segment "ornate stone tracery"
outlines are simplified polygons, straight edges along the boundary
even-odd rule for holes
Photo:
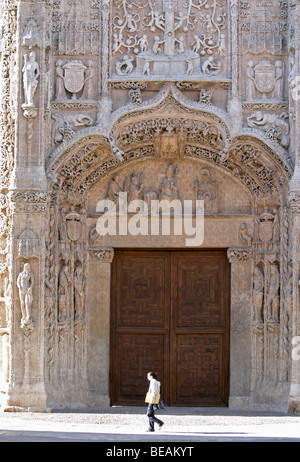
[[[166,243],[139,235],[134,240],[120,236],[103,239],[97,232],[97,202],[106,198],[117,200],[120,192],[127,193],[129,200],[163,199],[168,201],[190,199],[204,200],[207,231],[203,247],[227,247],[232,276],[232,367],[230,406],[285,408],[288,401],[297,409],[300,393],[290,393],[290,386],[298,387],[297,366],[291,361],[291,339],[297,334],[299,295],[299,251],[297,245],[299,222],[298,139],[297,135],[298,103],[289,91],[289,84],[299,66],[296,23],[300,3],[202,0],[149,0],[141,2],[130,0],[22,0],[18,2],[3,0],[0,4],[2,21],[1,76],[0,239],[0,334],[4,338],[0,353],[0,384],[8,407],[42,408],[109,404],[108,370],[109,360],[108,341],[110,302],[110,273],[115,247],[164,247]],[[98,378],[93,371],[93,345],[103,361],[103,369]],[[170,236],[168,247],[183,248],[182,239]],[[242,384],[237,384],[238,364],[247,377]]]

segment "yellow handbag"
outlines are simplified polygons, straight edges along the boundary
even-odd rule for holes
[[[149,403],[151,399],[152,393],[147,392],[149,393],[146,394],[145,402],[148,403]],[[152,404],[158,404],[160,399],[160,394],[155,394],[155,395],[154,403]]]

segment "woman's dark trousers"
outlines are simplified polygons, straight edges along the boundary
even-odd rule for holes
[[[147,411],[147,416],[149,420],[149,430],[154,431],[154,423],[158,423],[156,424],[161,425],[164,423],[162,421],[155,417],[154,412],[154,405],[149,403]]]

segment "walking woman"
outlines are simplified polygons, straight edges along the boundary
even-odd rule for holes
[[[164,409],[163,404],[155,403],[156,399],[155,399],[158,394],[159,396],[159,401],[161,401],[160,396],[160,383],[157,379],[157,374],[154,372],[149,372],[146,378],[150,381],[149,392],[148,390],[149,398],[149,402],[147,412],[147,416],[149,420],[149,425],[148,432],[154,432],[154,423],[158,423],[158,430],[160,430],[165,423],[155,417],[154,413],[155,409],[159,408]]]

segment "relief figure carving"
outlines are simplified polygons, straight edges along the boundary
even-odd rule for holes
[[[23,85],[25,98],[25,102],[22,106],[23,109],[31,108],[35,108],[35,104],[34,104],[33,100],[38,84],[38,80],[40,73],[39,66],[36,60],[35,52],[31,51],[28,55],[24,55],[24,65],[22,70],[23,74]]]
[[[31,315],[31,310],[33,298],[33,294],[32,294],[34,282],[34,277],[29,263],[25,263],[23,269],[19,274],[17,278],[17,284],[19,292],[19,296],[22,316],[21,321],[21,325],[24,326],[32,324]]]
[[[264,322],[263,310],[264,290],[264,274],[262,270],[257,265],[254,269],[253,274],[253,286],[254,308],[254,321],[262,323],[263,322]]]
[[[67,319],[70,299],[70,285],[72,282],[69,272],[68,265],[64,264],[61,269],[59,274],[58,287],[58,320],[63,321]]]
[[[89,116],[85,114],[72,114],[68,115],[64,114],[52,114],[52,118],[55,120],[53,128],[53,133],[54,143],[57,144],[65,140],[73,138],[75,135],[75,131],[82,128],[90,126],[93,124],[93,119]]]
[[[205,168],[206,169],[202,169],[200,180],[196,180],[195,184],[196,194],[196,200],[204,200],[204,211],[210,213],[217,213],[217,198],[216,185],[214,181],[212,180],[211,175],[209,170]]]
[[[278,266],[275,262],[270,266],[270,270],[269,289],[267,299],[267,317],[268,321],[274,322],[278,323],[279,321],[280,295],[279,297],[280,279],[280,274]]]
[[[290,143],[289,128],[289,124],[287,121],[289,117],[288,113],[284,112],[278,116],[277,114],[273,114],[265,113],[258,111],[248,117],[247,120],[248,126],[252,128],[259,128],[265,132],[267,137],[271,139],[275,140],[279,142],[283,148],[287,149]]]
[[[179,198],[177,182],[176,180],[177,168],[171,164],[167,168],[165,176],[162,181],[159,187],[159,200],[166,200],[171,201]]]
[[[81,266],[77,266],[75,270],[74,281],[74,291],[75,313],[75,318],[79,320],[85,319],[84,318],[84,295],[85,279],[83,275],[83,271]]]

